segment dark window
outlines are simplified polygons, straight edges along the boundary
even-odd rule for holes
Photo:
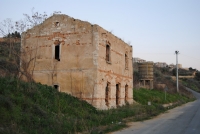
[[[59,92],[59,85],[54,85],[54,88],[58,90]]]
[[[56,45],[55,48],[55,59],[59,61],[60,61],[60,45]]]
[[[126,53],[125,56],[125,69],[128,69],[128,57]]]
[[[59,22],[55,22],[54,24],[57,28],[59,26]]]
[[[106,45],[106,61],[109,62],[110,62],[110,46],[108,45]]]

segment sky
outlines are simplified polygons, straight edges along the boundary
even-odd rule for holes
[[[148,61],[159,62],[165,62],[168,64],[176,64],[176,56],[175,51],[179,51],[178,59],[178,63],[186,68],[191,67],[200,70],[200,0],[25,0],[0,0],[0,22],[10,17],[14,21],[22,19],[24,13],[31,15],[33,7],[35,12],[41,13],[45,12],[49,15],[55,11],[59,11],[74,18],[89,22],[93,24],[97,24],[115,35],[131,45],[133,48],[133,58],[139,57]]]

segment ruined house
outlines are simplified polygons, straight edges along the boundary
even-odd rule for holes
[[[22,42],[21,47],[22,51],[21,62],[21,68],[24,74],[26,74],[27,78],[32,77],[34,81],[51,86],[62,92],[65,92],[86,101],[99,109],[106,109],[124,105],[127,103],[133,103],[133,89],[132,55],[132,47],[127,44],[116,36],[97,25],[93,25],[88,22],[75,19],[66,15],[57,14],[52,16],[44,21],[43,23],[28,30],[22,34]]]

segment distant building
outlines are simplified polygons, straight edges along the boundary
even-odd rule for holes
[[[147,61],[139,58],[133,58],[133,62],[136,63],[142,63]]]
[[[172,69],[177,67],[175,66],[177,65],[174,65],[173,63],[167,66]],[[182,68],[183,70],[182,65],[183,64],[178,64],[178,68]],[[189,70],[187,69],[183,68],[186,70]]]
[[[182,69],[190,71],[189,70],[189,68],[183,68],[182,66]]]
[[[173,69],[173,68],[177,67],[173,64],[174,63],[170,64],[169,63],[168,67]]]
[[[182,68],[182,64],[178,64],[178,68]]]
[[[168,65],[164,62],[157,62],[153,64],[156,66],[159,67],[167,67]]]

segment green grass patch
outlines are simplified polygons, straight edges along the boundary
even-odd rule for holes
[[[141,88],[142,89],[136,90],[134,90],[134,100],[135,100],[141,104],[143,105],[147,105],[149,101],[150,102],[154,105],[162,104],[166,104],[180,101],[187,102],[191,100],[185,96],[181,95],[177,93],[173,94],[170,94],[166,92],[166,94],[165,93],[164,91],[154,90],[156,89],[149,90]],[[165,100],[165,95],[166,95],[166,99]]]
[[[197,92],[200,92],[200,82],[194,79],[182,79],[181,82],[183,85]]]

